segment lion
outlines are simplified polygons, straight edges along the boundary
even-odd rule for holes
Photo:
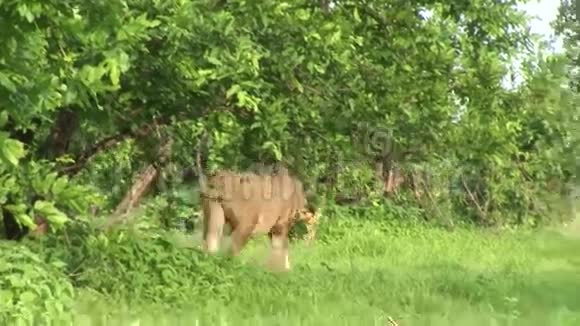
[[[204,180],[200,173],[200,198],[203,215],[203,249],[210,254],[216,253],[219,248],[219,242],[223,234],[223,228],[227,224],[231,227],[232,239],[230,250],[230,255],[237,256],[248,241],[250,237],[261,234],[268,234],[271,245],[270,265],[277,259],[278,266],[283,265],[283,270],[290,270],[288,233],[294,222],[298,219],[305,219],[309,220],[316,215],[315,209],[307,204],[302,182],[288,173],[286,169],[275,173],[263,174],[249,173],[237,173],[227,170],[218,172]]]

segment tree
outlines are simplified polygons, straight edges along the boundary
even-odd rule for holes
[[[374,164],[395,158],[401,166],[419,166],[435,171],[442,166],[458,171],[476,171],[484,193],[493,193],[494,209],[503,214],[513,209],[504,193],[522,194],[522,174],[505,181],[512,168],[527,165],[522,169],[539,177],[544,170],[538,167],[557,148],[562,154],[568,144],[567,124],[557,117],[569,116],[572,93],[554,111],[542,112],[542,105],[557,98],[556,79],[539,83],[547,68],[532,77],[527,87],[510,92],[500,85],[510,58],[528,47],[527,22],[513,1],[424,1],[413,4],[395,0],[322,2],[309,0],[287,2],[190,0],[186,1],[115,0],[101,3],[79,0],[71,2],[12,1],[2,7],[0,65],[1,144],[0,201],[4,217],[34,227],[34,216],[43,215],[56,228],[71,218],[86,215],[96,196],[103,199],[104,209],[121,211],[138,203],[141,196],[132,196],[130,189],[137,189],[144,196],[165,173],[167,163],[185,167],[193,164],[193,152],[202,134],[209,133],[213,142],[207,154],[209,170],[219,167],[246,168],[257,162],[285,162],[312,187],[322,180],[321,192],[333,197],[363,198],[372,192]],[[385,143],[369,145],[365,133],[385,130],[398,155],[385,149]],[[465,191],[455,197],[460,208],[476,208],[480,199],[464,201]],[[565,160],[560,160],[550,171],[561,170]],[[527,102],[532,93],[542,100]],[[522,152],[534,159],[519,160]],[[549,119],[549,130],[540,121]],[[102,178],[109,179],[97,189]]]

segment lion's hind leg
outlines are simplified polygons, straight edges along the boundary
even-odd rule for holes
[[[278,224],[272,228],[268,234],[271,244],[271,251],[270,266],[276,265],[286,271],[290,270],[289,253],[288,225]]]

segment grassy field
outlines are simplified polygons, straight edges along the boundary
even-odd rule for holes
[[[260,269],[259,262],[267,252],[266,239],[257,239],[251,243],[241,258],[248,268],[223,277],[238,284],[236,289],[223,298],[198,298],[184,311],[174,311],[155,306],[124,307],[121,303],[102,300],[89,292],[80,293],[77,311],[77,325],[334,325],[389,325],[388,316],[401,325],[580,325],[580,238],[555,231],[535,233],[464,230],[447,231],[428,227],[398,227],[377,229],[371,221],[335,228],[330,237],[309,248],[294,244],[291,259],[294,268],[289,274],[273,275]]]

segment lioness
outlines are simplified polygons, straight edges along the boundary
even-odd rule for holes
[[[289,271],[290,265],[288,254],[288,233],[297,215],[316,214],[313,208],[306,209],[306,200],[302,184],[297,178],[291,177],[285,169],[275,174],[235,173],[231,171],[221,171],[209,177],[206,182],[200,178],[201,191],[199,195],[203,210],[203,231],[204,249],[210,253],[215,253],[218,249],[224,226],[227,222],[232,230],[232,237],[231,254],[235,256],[239,254],[242,249],[252,235],[267,233],[270,239],[272,251],[271,261],[284,259],[283,268]]]

